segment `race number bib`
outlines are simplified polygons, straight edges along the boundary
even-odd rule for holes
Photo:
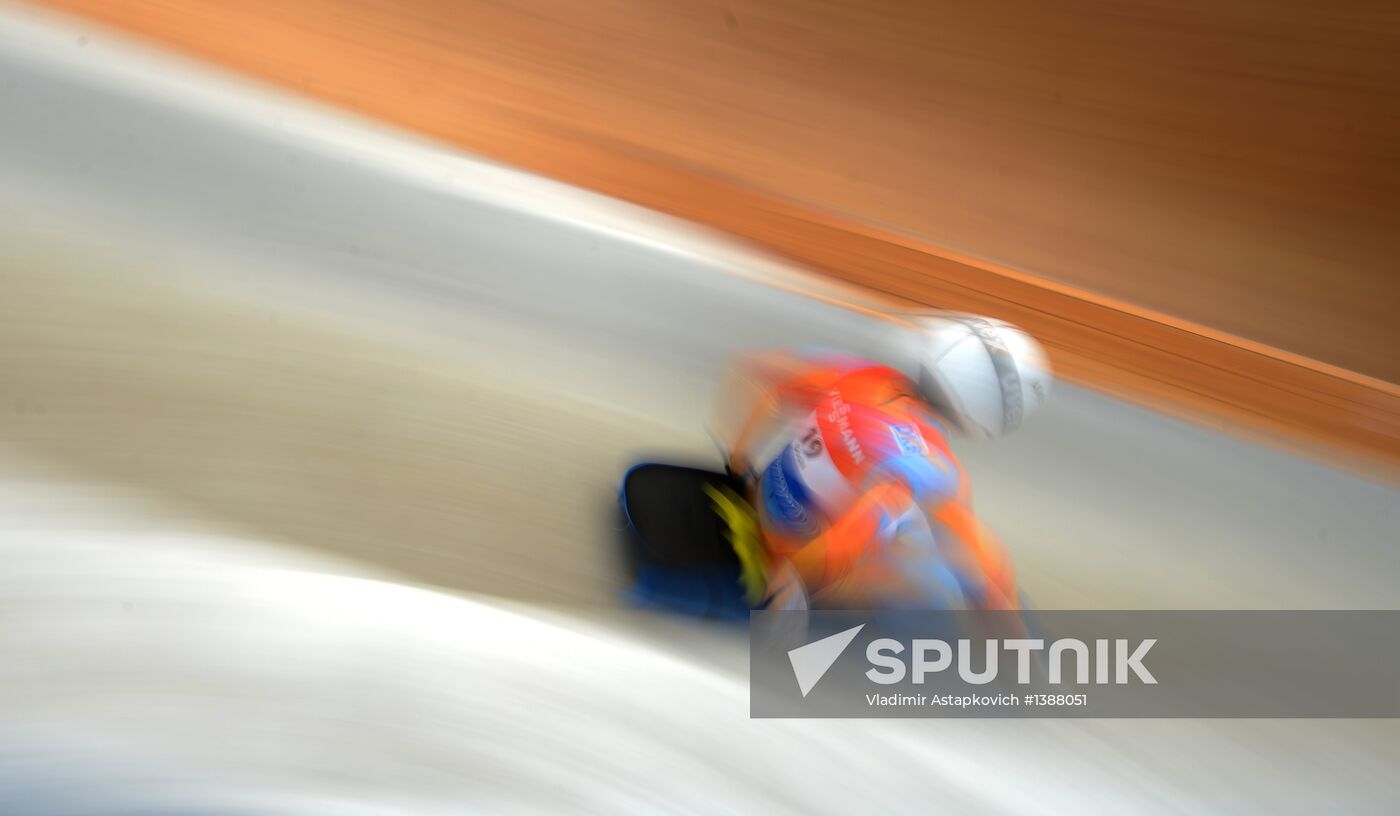
[[[789,534],[800,537],[809,537],[820,533],[829,518],[841,514],[856,497],[854,490],[832,460],[828,444],[814,414],[798,426],[795,438],[766,468],[763,479],[763,499],[769,517],[783,526]]]

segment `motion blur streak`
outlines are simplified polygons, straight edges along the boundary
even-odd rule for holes
[[[1399,796],[1400,732],[1393,722],[858,722],[748,720],[742,634],[632,613],[617,606],[609,505],[620,467],[640,452],[712,457],[701,429],[711,387],[728,353],[767,343],[811,340],[900,360],[898,326],[787,291],[799,277],[664,220],[424,146],[119,43],[104,33],[8,9],[0,28],[0,490],[0,813],[140,813],[783,812],[1024,812],[1381,809]],[[1004,442],[961,451],[980,488],[979,506],[1017,554],[1025,584],[1043,607],[1395,607],[1400,506],[1392,489],[1067,387],[1038,421]]]

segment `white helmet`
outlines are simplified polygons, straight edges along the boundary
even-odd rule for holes
[[[921,321],[924,332],[921,342],[918,383],[923,396],[951,425],[968,436],[985,438],[998,437],[1013,430],[1046,401],[1053,379],[1048,359],[1040,345],[1022,329],[1003,321],[967,315],[951,314]]]

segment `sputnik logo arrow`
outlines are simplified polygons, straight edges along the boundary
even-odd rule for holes
[[[852,628],[788,651],[788,656],[802,695],[805,698],[813,687],[818,683],[866,624],[862,624]]]

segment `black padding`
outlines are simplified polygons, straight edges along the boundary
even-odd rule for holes
[[[727,528],[713,508],[713,502],[704,489],[705,484],[724,486],[742,495],[737,484],[724,474],[693,468],[648,463],[634,468],[624,481],[622,492],[625,511],[635,534],[640,540],[642,559],[653,564],[682,568],[695,568],[738,565],[738,559],[726,536]]]

